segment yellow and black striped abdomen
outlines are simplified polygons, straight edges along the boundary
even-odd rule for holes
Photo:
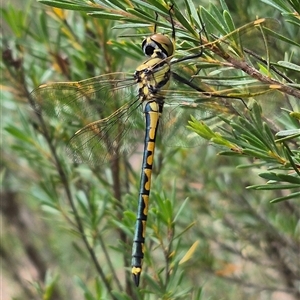
[[[138,287],[142,266],[142,260],[144,256],[144,248],[146,225],[149,203],[149,198],[151,183],[152,168],[155,148],[155,142],[159,119],[163,109],[163,103],[159,103],[155,101],[150,101],[145,104],[145,108],[144,110],[146,122],[145,141],[145,146],[142,165],[141,179],[140,186],[137,218],[133,243],[132,256],[132,272],[135,283]]]

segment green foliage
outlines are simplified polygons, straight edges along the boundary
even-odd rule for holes
[[[176,149],[158,143],[154,167],[143,274],[140,288],[135,287],[130,277],[130,259],[140,172],[140,154],[121,158],[107,165],[74,164],[66,152],[65,147],[79,124],[34,113],[30,92],[40,84],[50,81],[76,81],[99,75],[120,71],[131,73],[144,60],[140,45],[143,38],[156,31],[171,35],[170,8],[168,1],[149,0],[77,1],[50,1],[26,2],[28,10],[9,3],[2,9],[5,30],[2,39],[1,86],[2,135],[1,210],[6,225],[2,235],[1,252],[5,273],[17,287],[14,294],[15,299],[188,299],[263,299],[283,293],[296,299],[299,295],[299,209],[296,202],[300,195],[299,162],[299,68],[300,52],[298,43],[300,10],[298,1],[266,0],[243,3],[224,1],[207,4],[202,1],[176,1],[171,12],[176,31],[176,51],[173,59],[180,59],[203,52],[203,56],[173,64],[175,69],[185,75],[192,84],[208,92],[213,97],[202,95],[193,103],[195,113],[188,125],[191,131],[221,148],[221,152],[206,144],[193,148]],[[203,107],[209,118],[200,120],[196,117]],[[22,278],[25,269],[34,271],[31,278]],[[212,112],[218,112],[217,118],[209,119]],[[281,21],[268,19],[271,14]]]

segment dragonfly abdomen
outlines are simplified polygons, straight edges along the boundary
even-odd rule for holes
[[[135,232],[132,251],[132,272],[135,284],[138,286],[142,269],[142,260],[144,257],[144,247],[146,224],[149,206],[149,198],[151,183],[151,179],[154,156],[156,135],[160,116],[163,110],[163,99],[154,99],[156,100],[146,102],[144,109],[145,119],[146,124],[143,159],[138,204],[138,209]]]

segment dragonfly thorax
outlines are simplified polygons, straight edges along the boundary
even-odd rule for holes
[[[146,61],[137,68],[134,74],[135,79],[138,84],[139,88],[139,96],[141,101],[149,100],[155,98],[159,98],[163,99],[163,94],[164,96],[163,90],[168,88],[170,81],[171,72],[170,69],[170,65],[167,60],[155,57]]]
[[[147,56],[154,57],[161,56],[161,58],[166,58],[174,54],[174,46],[172,42],[168,36],[158,33],[155,34],[145,39],[142,44],[142,49],[145,55]],[[160,55],[157,54],[160,53]]]

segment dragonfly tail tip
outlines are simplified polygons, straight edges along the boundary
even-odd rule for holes
[[[137,288],[139,286],[140,280],[140,274],[133,274],[133,280]]]

